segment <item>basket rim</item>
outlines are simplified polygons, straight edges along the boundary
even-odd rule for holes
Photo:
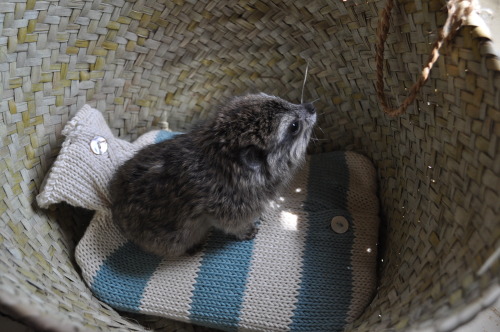
[[[469,303],[464,307],[457,310],[453,315],[435,320],[429,320],[421,322],[415,327],[410,327],[407,332],[432,332],[437,331],[441,332],[448,331],[453,331],[457,328],[464,325],[469,322],[470,322],[478,315],[483,312],[487,311],[490,307],[494,305],[496,301],[500,299],[500,285],[492,285],[486,290],[485,290],[483,295],[471,303]]]

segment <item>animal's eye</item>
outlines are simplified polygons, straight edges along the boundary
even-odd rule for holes
[[[295,134],[297,134],[299,131],[300,127],[300,123],[297,121],[295,121],[290,124],[289,129],[290,133]]]

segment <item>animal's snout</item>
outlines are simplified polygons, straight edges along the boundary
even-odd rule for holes
[[[316,109],[312,103],[304,103],[301,105],[305,108],[308,113],[312,114],[316,113]]]

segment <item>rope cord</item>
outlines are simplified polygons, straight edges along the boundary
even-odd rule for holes
[[[423,68],[420,76],[410,89],[407,96],[398,108],[393,108],[389,106],[384,91],[384,73],[383,68],[385,43],[390,25],[391,12],[394,6],[394,0],[387,0],[386,5],[381,13],[377,30],[376,61],[377,78],[376,87],[377,96],[385,113],[394,117],[403,114],[409,105],[414,101],[420,90],[429,77],[429,73],[439,56],[439,51],[444,43],[449,43],[454,37],[463,23],[465,19],[473,10],[475,0],[449,0],[447,5],[448,13],[448,17],[444,25],[438,32],[438,36],[433,46],[425,66]]]

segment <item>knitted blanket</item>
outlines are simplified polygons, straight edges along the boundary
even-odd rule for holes
[[[120,310],[156,315],[229,331],[333,331],[340,330],[359,315],[370,301],[375,289],[378,226],[379,222],[374,168],[366,158],[353,152],[334,152],[311,156],[294,178],[287,190],[273,202],[261,217],[259,232],[253,241],[238,241],[214,230],[203,250],[193,256],[168,259],[145,253],[123,237],[111,220],[107,185],[115,169],[142,147],[171,137],[177,133],[158,131],[148,132],[132,143],[115,138],[99,111],[85,105],[64,128],[65,141],[37,199],[39,206],[43,207],[62,202],[97,211],[76,249],[76,257],[84,279],[97,298]]]

